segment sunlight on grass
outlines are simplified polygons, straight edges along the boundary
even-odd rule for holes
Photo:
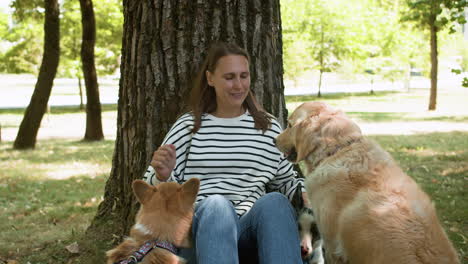
[[[104,185],[110,171],[111,163],[112,142],[105,141],[96,143],[88,143],[69,141],[55,141],[42,144],[38,150],[28,151],[12,151],[7,144],[1,144],[0,165],[3,169],[0,175],[0,191],[3,195],[0,199],[0,227],[2,231],[0,237],[0,257],[11,258],[16,258],[24,254],[30,254],[31,250],[41,252],[50,248],[50,244],[63,250],[68,240],[75,234],[83,232],[89,225],[102,199]],[[47,162],[47,157],[52,157],[50,163]]]
[[[56,164],[52,165],[46,164],[42,169],[46,170],[46,177],[52,179],[66,179],[75,176],[81,175],[85,175],[90,178],[94,178],[102,174],[109,173],[110,171],[109,166],[105,166],[97,164],[90,163],[76,162],[71,162],[73,163],[68,163],[57,165]]]
[[[81,142],[69,140],[38,141],[38,146],[36,150],[22,151],[12,150],[10,142],[0,144],[0,194],[0,230],[0,259],[17,259],[24,255],[38,256],[52,249],[65,251],[65,247],[76,234],[81,233],[89,226],[90,222],[103,198],[104,185],[110,171],[113,147],[114,141],[90,142]]]

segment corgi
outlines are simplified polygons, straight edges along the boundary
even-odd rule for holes
[[[305,206],[302,196],[302,184],[299,185],[296,192],[293,197],[292,204],[297,214],[297,220],[300,237],[301,253],[302,258],[304,263],[311,264],[325,264],[324,256],[323,241],[321,238],[313,211]]]
[[[193,178],[181,185],[174,182],[166,182],[153,186],[142,180],[135,180],[132,184],[133,192],[141,206],[135,218],[135,222],[130,231],[130,235],[120,244],[112,250],[107,251],[107,264],[124,264],[131,263],[154,264],[178,264],[187,263],[184,259],[177,256],[177,248],[182,247],[191,247],[191,230],[194,205],[199,188],[200,182],[197,178]]]

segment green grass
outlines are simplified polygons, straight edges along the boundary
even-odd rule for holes
[[[81,241],[81,236],[94,216],[103,195],[104,186],[111,169],[115,135],[106,134],[107,141],[99,142],[83,142],[85,114],[76,107],[52,107],[50,113],[44,117],[35,150],[21,151],[11,149],[13,140],[22,118],[23,109],[0,109],[3,141],[0,145],[0,248],[0,264],[10,260],[17,260],[21,263],[67,263],[76,256],[64,248],[76,241],[81,246],[94,241]],[[442,133],[427,133],[411,135],[371,135],[374,139],[390,152],[405,171],[417,181],[433,200],[442,223],[460,255],[463,263],[468,263],[468,201],[467,196],[468,184],[468,131]],[[409,93],[378,93],[373,96],[366,93],[325,95],[322,99],[311,96],[303,97],[287,97],[287,107],[291,111],[301,102],[309,100],[322,100],[340,109],[361,122],[382,125],[393,122],[424,123],[435,122],[446,125],[468,122],[468,110],[466,106],[468,90],[450,92],[440,91],[438,99],[438,111],[426,112],[428,94],[424,91],[416,91]],[[104,105],[103,110],[104,131],[115,131],[116,105]],[[67,130],[57,134],[52,133]]]
[[[102,198],[104,185],[110,171],[112,152],[114,141],[110,140],[101,142],[84,142],[68,140],[52,140],[41,142],[35,150],[29,151],[19,151],[11,149],[11,143],[0,143],[0,194],[0,239],[0,261],[8,259],[19,259],[21,263],[29,261],[33,263],[52,263],[50,257],[54,256],[56,251],[66,253],[65,246],[72,242],[73,238],[86,229],[95,213],[98,205]]]

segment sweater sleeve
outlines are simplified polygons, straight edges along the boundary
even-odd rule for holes
[[[292,164],[287,160],[283,156],[278,165],[277,173],[275,177],[269,184],[268,190],[281,192],[291,200],[292,199],[297,188],[300,188],[300,186],[304,186],[304,178],[298,178],[296,172],[293,168]],[[306,192],[303,188],[301,192]],[[301,185],[298,183],[302,183]]]
[[[176,151],[176,162],[175,167],[170,176],[168,181],[175,181],[179,183],[185,182],[183,173],[185,168],[187,154],[190,146],[192,137],[191,130],[193,127],[193,119],[192,114],[188,113],[183,115],[176,121],[167,134],[161,145],[171,144],[175,145]],[[150,164],[144,175],[143,180],[152,185],[155,185],[159,183],[158,179],[156,177],[156,171]]]

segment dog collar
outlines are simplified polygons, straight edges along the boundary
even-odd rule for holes
[[[177,249],[172,243],[164,241],[155,240],[151,240],[146,242],[140,247],[140,249],[132,253],[132,254],[129,258],[115,263],[116,264],[134,264],[140,262],[152,249],[157,248],[162,248],[167,250],[174,254],[178,253],[177,252]]]

